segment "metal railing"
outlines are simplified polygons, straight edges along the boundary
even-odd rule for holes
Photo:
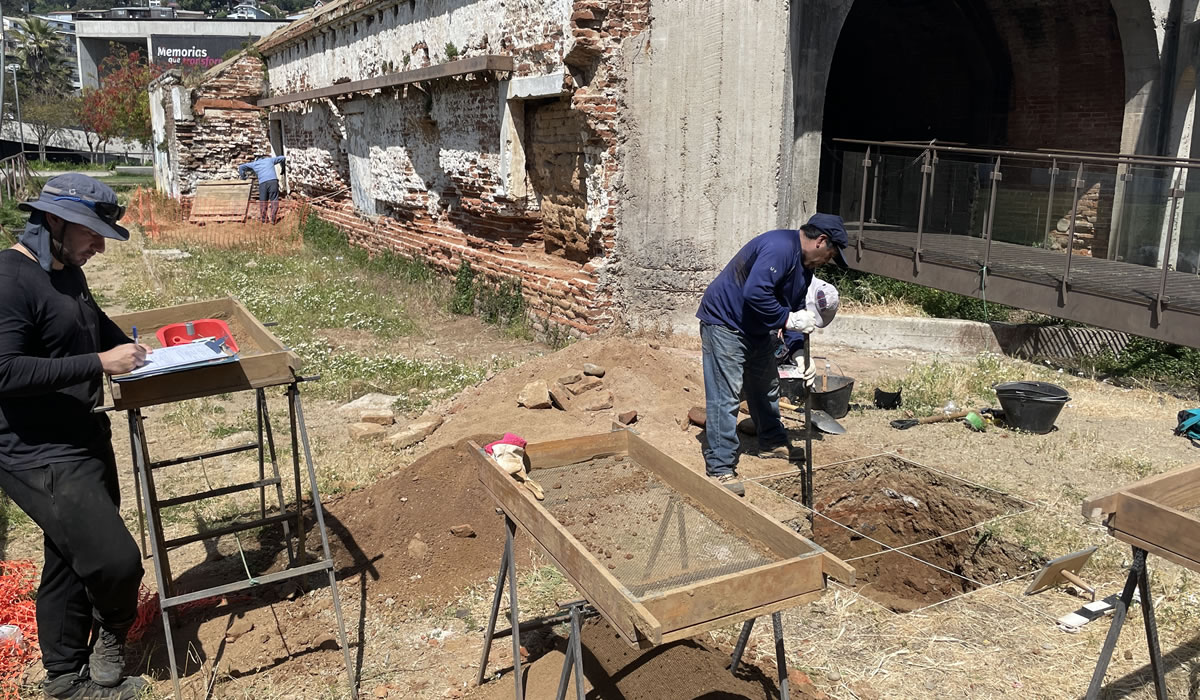
[[[19,153],[0,160],[0,203],[14,197],[24,199],[28,194],[32,176],[24,154]]]
[[[1162,270],[1155,302],[1159,313],[1166,302],[1167,277],[1172,270],[1200,274],[1200,191],[1200,174],[1188,180],[1191,170],[1200,168],[1200,160],[1071,151],[1030,151],[836,138],[838,162],[832,206],[849,222],[847,228],[859,231],[856,244],[860,255],[865,237],[886,238],[889,231],[903,231],[916,242],[911,249],[914,272],[919,274],[927,236],[934,233],[981,237],[980,290],[985,286],[993,255],[993,240],[1063,251],[1062,272],[1057,276],[1064,298],[1071,285],[1073,260],[1080,255],[1113,259]]]

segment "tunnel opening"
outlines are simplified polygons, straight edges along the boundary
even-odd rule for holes
[[[927,143],[1029,151],[1046,150],[1118,153],[1124,122],[1124,61],[1115,12],[1107,0],[1066,0],[1052,4],[1043,0],[856,0],[843,26],[830,64],[824,104],[818,210],[840,214],[849,222],[857,221],[862,207],[866,222],[913,232],[918,225],[923,163],[919,151],[875,152],[870,194],[862,196],[864,146],[838,142],[839,138]],[[924,211],[924,231],[980,236],[990,227],[994,240],[1063,249],[1073,219],[1075,252],[1105,257],[1112,229],[1121,224],[1113,207],[1121,184],[1115,166],[1085,166],[1079,193],[1071,192],[1076,170],[1056,172],[1049,160],[1004,158],[993,216],[989,211],[995,158],[940,152]],[[1052,200],[1047,196],[1053,179],[1058,195]]]

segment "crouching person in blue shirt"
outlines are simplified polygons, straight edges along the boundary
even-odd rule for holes
[[[740,395],[744,390],[751,417],[756,427],[761,451],[790,459],[792,450],[778,411],[778,373],[770,336],[784,330],[790,353],[802,348],[807,335],[814,331],[820,319],[806,307],[806,295],[816,269],[830,262],[847,267],[841,251],[849,244],[842,217],[817,213],[799,229],[771,230],[752,239],[738,252],[706,290],[697,313],[700,323],[706,403],[706,447],[704,451],[707,475],[741,496],[745,492],[736,474],[739,440],[736,432]],[[804,378],[810,387],[815,373],[811,366],[804,366]]]
[[[279,187],[278,176],[275,169],[275,164],[286,164],[286,156],[271,157],[267,156],[238,166],[239,178],[244,179],[250,173],[254,174],[259,184],[259,198],[260,220],[264,222],[276,223],[278,218],[279,200]]]

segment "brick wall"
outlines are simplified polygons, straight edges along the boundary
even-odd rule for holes
[[[190,115],[175,115],[169,90],[165,90],[163,104],[167,115],[165,129],[171,165],[175,172],[181,195],[193,195],[197,181],[238,178],[237,165],[271,153],[265,111],[252,104],[262,93],[264,82],[264,68],[261,59],[247,54],[242,55],[204,74],[202,83],[184,93],[190,101]]]

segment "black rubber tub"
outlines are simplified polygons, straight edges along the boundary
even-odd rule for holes
[[[838,375],[818,375],[814,381],[812,408],[822,410],[835,419],[844,418],[848,413],[850,400],[855,379]],[[781,395],[801,407],[805,399],[805,387],[802,379],[779,378]]]
[[[998,384],[994,387],[999,403],[1005,414],[1004,419],[1009,426],[1023,431],[1038,434],[1048,433],[1054,429],[1055,423],[1063,407],[1070,399],[1068,392],[1061,387],[1045,382],[1024,381]]]

